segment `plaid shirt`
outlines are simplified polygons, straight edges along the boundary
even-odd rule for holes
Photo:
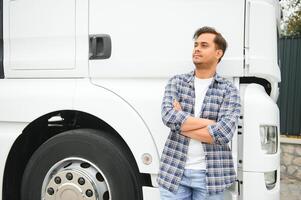
[[[216,74],[210,84],[203,102],[200,118],[205,118],[216,121],[218,123],[208,126],[208,130],[214,141],[213,144],[203,143],[204,153],[205,153],[207,172],[206,170],[207,191],[210,195],[222,192],[236,180],[236,176],[231,151],[228,145],[232,138],[235,131],[240,113],[240,99],[238,89],[230,82]],[[165,88],[162,106],[162,117],[163,123],[171,129],[170,133],[166,142],[161,158],[159,175],[157,181],[160,186],[172,192],[176,192],[181,181],[185,166],[190,138],[181,134],[180,128],[182,123],[190,116],[194,116],[194,104],[195,100],[194,83],[194,71],[189,73],[175,76],[171,78]],[[180,102],[182,110],[180,111],[173,110],[173,102],[175,99]]]

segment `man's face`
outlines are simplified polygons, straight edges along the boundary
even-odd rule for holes
[[[205,67],[208,66],[208,67],[213,65],[214,64],[218,63],[218,59],[222,56],[222,50],[218,49],[216,49],[216,46],[214,42],[215,34],[207,33],[203,33],[196,39],[194,43],[193,56],[193,63],[197,66],[201,66]]]

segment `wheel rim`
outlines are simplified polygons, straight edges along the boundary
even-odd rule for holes
[[[41,194],[41,199],[44,200],[104,200],[111,200],[111,194],[108,182],[106,178],[100,169],[96,165],[89,161],[82,158],[76,157],[72,157],[60,161],[53,165],[46,175],[43,182]]]

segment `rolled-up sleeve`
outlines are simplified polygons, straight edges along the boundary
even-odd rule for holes
[[[219,111],[219,115],[217,123],[208,126],[208,130],[214,141],[214,144],[219,144],[221,145],[229,143],[232,139],[237,126],[239,115],[240,117],[240,110],[241,108],[239,92],[235,86],[231,84],[230,84],[227,89],[221,106]]]
[[[163,99],[161,107],[161,114],[163,123],[173,131],[180,131],[180,128],[183,123],[190,115],[190,114],[183,111],[177,111],[173,108],[173,104],[174,100],[178,101],[177,84],[177,80],[178,78],[179,77],[175,76],[170,79],[169,80],[165,88],[164,96]]]

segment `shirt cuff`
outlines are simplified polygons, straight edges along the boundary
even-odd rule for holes
[[[183,111],[176,111],[178,112],[177,115],[177,121],[179,125],[178,126],[179,130],[182,125],[187,119],[187,118],[191,115]]]
[[[215,129],[217,129],[217,125],[215,124],[211,124],[213,125],[209,125],[207,126],[209,134],[210,134],[214,142],[215,145],[216,143],[217,145],[218,141],[215,135],[214,136],[214,132],[218,131]]]

